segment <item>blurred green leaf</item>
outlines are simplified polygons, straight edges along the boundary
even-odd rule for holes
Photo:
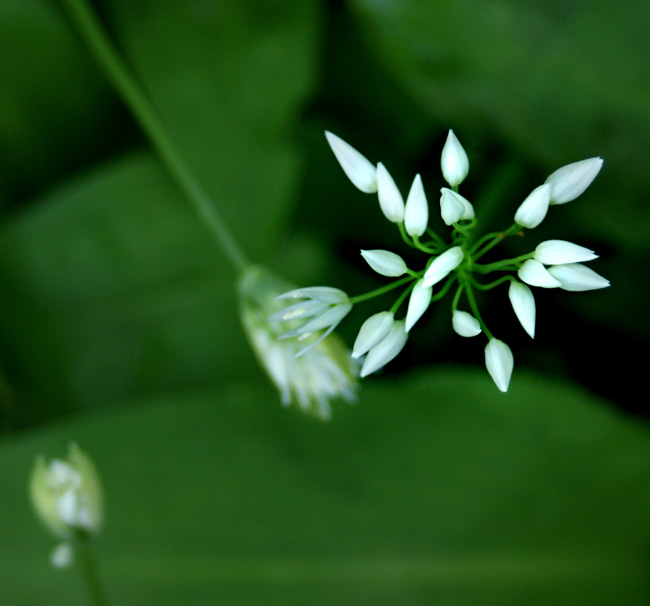
[[[0,445],[1,563],[4,595],[23,605],[42,603],[43,594],[53,603],[83,603],[80,581],[74,573],[49,570],[46,559],[53,542],[39,527],[28,508],[25,485],[32,459],[39,452],[56,455],[74,438],[95,458],[106,484],[108,518],[104,535],[97,544],[101,571],[114,604],[229,604],[407,604],[571,606],[575,604],[641,606],[648,603],[648,570],[650,441],[647,434],[580,389],[517,372],[510,394],[499,394],[484,371],[441,368],[431,374],[366,382],[359,407],[339,406],[330,425],[315,424],[280,408],[271,389],[239,384],[213,393],[147,399],[130,408],[93,415],[15,439]]]
[[[110,402],[141,394],[214,384],[225,377],[242,376],[254,363],[239,326],[234,276],[206,229],[149,153],[127,156],[55,191],[5,228],[0,239],[0,341],[8,375],[22,405],[16,409],[18,424],[33,423],[64,410]]]
[[[227,220],[246,250],[255,258],[268,251],[282,224],[295,186],[299,161],[291,136],[297,114],[314,84],[316,64],[318,14],[316,1],[289,3],[276,0],[234,2],[159,0],[133,3],[129,0],[111,0],[108,13],[120,45],[185,156],[203,184],[223,210]]]
[[[81,159],[96,154],[110,137],[107,116],[115,117],[113,96],[88,57],[84,53],[51,2],[36,0],[4,0],[0,5],[0,167],[0,204],[33,194],[49,180]]]

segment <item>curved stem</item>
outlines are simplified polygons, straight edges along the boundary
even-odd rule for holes
[[[413,289],[416,283],[415,281],[405,289],[392,307],[390,311],[391,313],[395,314],[403,302]]]
[[[494,239],[490,242],[482,249],[478,252],[473,255],[476,261],[505,238],[521,231],[522,227],[515,223],[505,231],[499,232],[493,236]],[[472,252],[473,251],[477,250],[479,244],[483,238],[472,248]]]
[[[380,288],[374,290],[364,294],[349,298],[350,303],[355,304],[359,303],[366,300],[379,296],[401,286],[414,279],[413,277],[407,276],[390,284]]]
[[[485,274],[493,271],[505,269],[506,267],[515,266],[523,261],[533,258],[535,255],[535,251],[512,259],[506,259],[494,263],[482,265],[483,264],[474,264],[474,268],[477,272]]]
[[[467,294],[467,298],[471,309],[473,313],[480,325],[483,331],[489,339],[493,339],[493,334],[489,331],[482,318],[475,298],[471,284],[468,280],[465,283],[465,290]]]
[[[85,0],[62,0],[68,13],[95,58],[123,101],[130,110],[152,145],[163,163],[179,187],[192,204],[200,219],[205,223],[235,269],[241,271],[249,264],[246,256],[232,234],[216,205],[199,182],[185,161],[151,103],[129,71],[114,45],[108,37],[94,13]]]
[[[103,589],[100,582],[94,558],[88,542],[84,540],[79,542],[76,549],[76,553],[81,571],[87,586],[93,606],[106,606],[107,602],[105,598]]]
[[[474,279],[472,279],[472,285],[481,290],[489,290],[503,283],[508,281],[513,282],[517,280],[512,276],[505,276],[490,283],[484,285],[479,283]]]

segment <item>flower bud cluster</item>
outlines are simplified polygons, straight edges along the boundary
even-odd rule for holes
[[[448,186],[440,189],[440,218],[452,231],[449,239],[442,238],[429,225],[429,207],[420,174],[415,176],[405,203],[399,188],[384,164],[372,162],[336,135],[326,131],[326,137],[335,156],[350,181],[362,192],[377,195],[380,210],[389,221],[396,224],[405,243],[426,255],[426,260],[420,268],[410,268],[403,257],[389,249],[361,250],[362,257],[376,273],[394,281],[369,293],[351,297],[339,290],[325,287],[299,289],[280,295],[279,300],[301,300],[271,314],[268,319],[272,322],[301,321],[297,325],[279,335],[279,339],[315,337],[294,355],[298,358],[320,344],[357,303],[401,289],[401,293],[390,308],[369,317],[362,325],[353,348],[352,358],[361,362],[360,376],[364,377],[379,370],[396,357],[406,344],[409,333],[431,305],[452,290],[451,323],[456,334],[468,338],[484,334],[487,339],[485,350],[486,368],[499,390],[507,392],[514,364],[513,355],[508,345],[494,336],[481,316],[475,293],[508,284],[508,297],[516,317],[531,339],[535,336],[536,307],[531,287],[582,291],[605,288],[610,282],[583,264],[598,258],[592,250],[565,240],[546,240],[531,251],[514,258],[490,263],[482,263],[483,256],[505,238],[539,226],[552,205],[566,204],[582,194],[599,173],[603,162],[601,158],[592,158],[564,166],[550,175],[544,183],[534,188],[516,210],[513,225],[504,231],[476,237],[477,217],[472,203],[457,191],[469,173],[469,158],[455,134],[450,129],[441,154],[442,175]],[[409,299],[403,319],[395,319],[402,305]],[[484,277],[493,272],[499,272],[496,280],[485,282]],[[469,309],[460,309],[464,299]]]

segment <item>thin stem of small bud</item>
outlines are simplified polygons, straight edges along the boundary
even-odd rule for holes
[[[476,318],[483,331],[488,338],[488,339],[492,339],[494,337],[485,324],[480,314],[479,308],[476,301],[473,291],[472,286],[469,280],[467,280],[464,285],[467,296],[468,302],[475,318]]]
[[[415,279],[413,276],[406,276],[392,283],[364,294],[349,298],[349,302],[353,305],[382,295]],[[421,276],[422,272],[416,275],[418,280]]]

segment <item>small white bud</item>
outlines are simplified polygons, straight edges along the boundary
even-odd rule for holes
[[[378,163],[377,168],[378,195],[380,207],[383,213],[388,220],[394,223],[402,222],[404,219],[405,206],[401,195],[391,175],[382,163]]]
[[[402,275],[408,271],[406,264],[402,258],[398,255],[389,251],[383,250],[361,250],[361,254],[373,270],[382,275],[389,277],[397,277]]]
[[[445,144],[442,151],[441,160],[441,166],[444,179],[453,187],[458,186],[467,176],[469,169],[469,163],[467,155],[465,151],[452,130],[449,131]]]
[[[405,208],[404,221],[406,232],[411,236],[420,236],[426,231],[428,220],[428,204],[419,173],[414,180],[408,195]]]
[[[330,132],[325,131],[328,142],[339,163],[350,180],[358,189],[365,193],[373,193],[377,191],[377,170],[375,166],[354,148],[337,136]]]
[[[465,207],[460,199],[460,196],[448,188],[442,188],[441,191],[440,204],[441,216],[446,225],[451,225],[458,222],[462,218],[465,211]]]
[[[414,325],[424,313],[427,309],[431,300],[432,294],[432,288],[424,286],[424,280],[422,279],[416,283],[410,296],[408,308],[405,323],[405,330],[407,334]]]
[[[452,326],[455,332],[461,336],[466,337],[474,337],[481,333],[482,330],[479,323],[476,318],[467,312],[457,310],[452,313]]]
[[[500,391],[507,392],[513,369],[514,363],[513,355],[509,347],[502,341],[493,337],[489,342],[485,349],[485,361],[487,370]]]
[[[532,191],[520,206],[516,212],[514,219],[517,224],[530,229],[537,227],[542,222],[546,215],[549,207],[551,190],[551,184],[545,183]]]
[[[550,204],[563,204],[573,200],[582,194],[595,178],[601,169],[603,161],[600,157],[583,160],[567,165],[557,170],[548,177],[546,181],[551,187]]]
[[[425,273],[423,281],[425,287],[430,287],[442,280],[462,262],[464,256],[461,247],[458,246],[451,248],[435,258]]]
[[[394,314],[390,312],[380,312],[370,317],[364,322],[355,341],[352,354],[352,358],[358,358],[366,353],[385,338],[390,330],[394,322]]]
[[[514,311],[522,326],[532,339],[535,335],[536,309],[534,296],[530,288],[524,284],[514,281],[510,283],[509,292],[509,298]]]
[[[555,288],[560,287],[560,282],[552,276],[542,264],[538,260],[530,259],[525,261],[517,273],[520,279],[527,284],[538,287],[547,288]]]
[[[546,265],[557,265],[571,263],[577,263],[589,261],[597,258],[593,251],[586,248],[567,241],[559,240],[551,240],[540,243],[536,248],[534,259]]]
[[[605,288],[611,285],[608,280],[586,266],[577,264],[566,264],[548,267],[548,271],[553,278],[559,281],[561,289],[575,292],[592,290]]]
[[[362,378],[380,369],[397,356],[406,344],[408,336],[405,330],[405,325],[404,321],[396,321],[393,325],[385,338],[370,350],[363,364],[360,374]]]

